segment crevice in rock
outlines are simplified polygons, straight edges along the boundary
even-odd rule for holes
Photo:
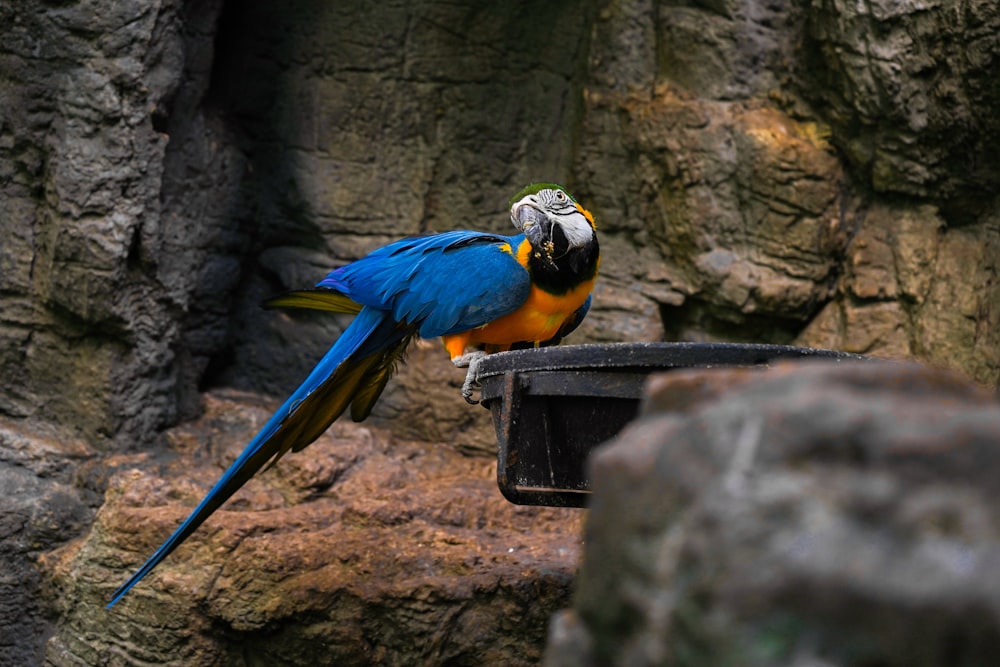
[[[791,344],[808,323],[805,313],[802,319],[785,318],[772,315],[738,313],[724,309],[695,297],[687,297],[682,305],[658,304],[665,337],[667,341],[723,342]]]

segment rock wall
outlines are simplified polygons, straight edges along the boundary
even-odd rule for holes
[[[721,0],[710,2],[655,0],[459,4],[436,1],[367,3],[151,0],[64,2],[17,0],[0,7],[0,410],[12,442],[71,441],[96,462],[81,477],[58,463],[60,450],[39,445],[62,473],[50,478],[12,462],[2,473],[28,495],[13,525],[47,502],[54,482],[69,495],[45,540],[18,537],[4,553],[17,572],[33,571],[38,553],[85,530],[122,453],[167,451],[167,429],[202,413],[205,390],[223,385],[283,396],[298,382],[344,325],[337,318],[263,312],[257,306],[267,296],[313,283],[330,269],[400,235],[462,227],[507,231],[506,199],[530,179],[563,181],[597,216],[604,262],[594,310],[574,340],[725,340],[799,343],[932,362],[992,387],[1000,378],[1000,204],[997,191],[999,9],[993,2]],[[399,435],[444,443],[470,454],[494,447],[485,412],[467,407],[457,392],[461,378],[433,342],[416,347],[372,419]],[[13,659],[37,654],[44,621],[8,641]],[[38,607],[39,574],[18,599]]]
[[[959,370],[989,386],[1000,378],[1000,297],[996,177],[997,93],[993,75],[1000,52],[996,37],[1000,13],[991,3],[883,2],[856,4],[836,2],[788,3],[766,2],[660,3],[637,1],[602,5],[592,40],[578,170],[585,196],[612,233],[603,293],[638,292],[653,301],[668,339],[764,340],[822,346],[890,357],[914,357]]]
[[[290,5],[151,2],[44,5],[23,1],[4,9],[4,114],[0,128],[4,199],[0,337],[4,414],[56,422],[104,448],[146,447],[156,432],[198,412],[198,389],[223,384],[282,394],[296,383],[344,324],[333,319],[262,313],[257,304],[268,295],[314,282],[329,269],[399,235],[460,227],[506,230],[505,201],[525,180],[563,180],[594,210],[604,235],[604,277],[593,316],[580,336],[589,340],[714,339],[793,342],[931,360],[992,384],[1000,373],[995,178],[997,12],[990,3],[969,3],[956,13],[937,3],[885,4],[726,2],[709,5],[644,1],[460,7],[439,2],[383,3],[374,15],[361,5],[298,1]],[[472,426],[459,402],[425,398],[423,370],[398,382],[376,417],[428,438],[453,438]]]
[[[0,221],[3,246],[0,255],[0,372],[5,378],[0,410],[14,417],[33,417],[67,426],[94,442],[138,440],[149,443],[151,434],[178,418],[172,390],[177,372],[170,343],[177,325],[176,311],[152,271],[161,216],[160,187],[168,138],[154,129],[154,111],[178,87],[180,70],[178,3],[149,2],[47,5],[27,2],[3,5],[3,116],[0,122],[0,165],[5,213]]]

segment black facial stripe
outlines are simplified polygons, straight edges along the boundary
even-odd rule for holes
[[[551,240],[553,245],[552,256],[555,257],[562,257],[569,249],[569,241],[563,230],[562,225],[553,223],[551,231]]]
[[[586,246],[574,248],[561,257],[554,253],[554,259],[550,260],[541,255],[530,254],[528,268],[534,283],[547,292],[554,294],[563,294],[596,274],[599,255],[599,245],[596,236]]]

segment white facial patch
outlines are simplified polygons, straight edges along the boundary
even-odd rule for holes
[[[578,210],[574,206],[572,211],[567,211],[564,213],[558,213],[553,216],[554,222],[560,226],[571,248],[583,247],[590,243],[594,237],[594,230],[592,226],[585,216]]]

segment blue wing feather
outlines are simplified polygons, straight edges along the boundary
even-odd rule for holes
[[[337,370],[348,363],[353,356],[366,357],[400,340],[406,333],[393,333],[394,327],[387,326],[387,319],[384,312],[369,308],[362,310],[302,383],[272,416],[188,517],[175,531],[122,586],[116,590],[107,606],[111,607],[182,542],[251,477],[270,461],[297,444],[299,434],[306,430],[313,440],[329,426],[339,413],[324,424],[309,426],[314,416],[305,402],[337,376]]]
[[[316,285],[338,290],[357,302],[374,307],[390,309],[398,322],[419,323],[419,333],[425,339],[475,328],[516,310],[527,298],[530,291],[530,276],[511,253],[524,239],[523,235],[510,237],[465,231],[455,231],[399,241],[382,248],[357,261],[335,270]]]
[[[530,293],[530,276],[511,253],[525,238],[458,231],[400,241],[375,251],[360,260],[331,272],[317,287],[335,290],[362,306],[354,320],[296,390],[292,393],[182,524],[113,595],[108,607],[112,606],[179,545],[255,473],[290,450],[299,450],[316,440],[353,400],[352,415],[362,418],[368,414],[406,343],[416,333],[428,338],[478,327],[517,309]],[[351,310],[349,301],[339,299],[319,298],[320,306],[336,310]],[[317,307],[316,297],[292,297],[290,304]]]

